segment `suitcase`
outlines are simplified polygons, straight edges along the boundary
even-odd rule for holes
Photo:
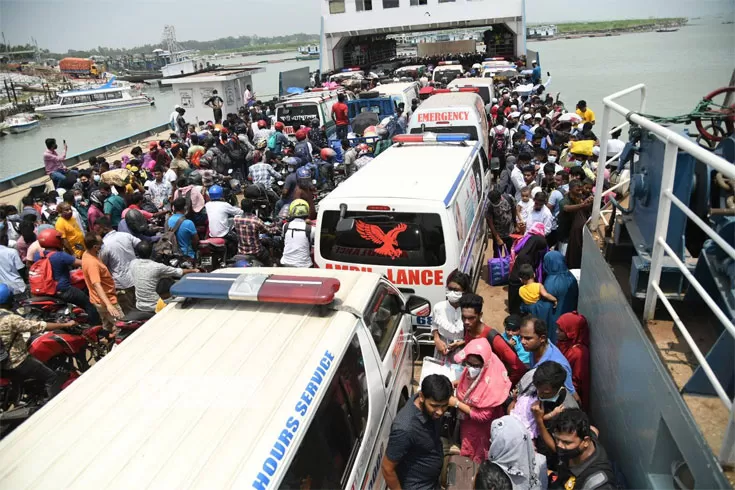
[[[471,459],[465,456],[455,455],[448,455],[446,458],[446,481],[444,486],[446,490],[472,490],[474,487],[474,480],[479,466]]]

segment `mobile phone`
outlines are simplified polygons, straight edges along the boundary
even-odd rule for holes
[[[66,141],[64,138],[63,143],[65,145],[66,145]]]

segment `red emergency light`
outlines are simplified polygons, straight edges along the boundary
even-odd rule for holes
[[[397,135],[393,137],[393,143],[413,143],[436,142],[464,142],[470,140],[470,135],[465,133],[452,133],[438,134],[430,132],[424,132],[426,133],[414,134],[407,134]]]
[[[478,93],[480,92],[479,88],[475,87],[471,87],[455,87],[443,89],[435,89],[433,94],[446,93],[456,93],[460,92],[473,93]]]
[[[439,66],[457,65],[460,63],[457,61],[441,61],[438,63],[438,67]]]
[[[372,211],[389,211],[392,209],[388,206],[380,205],[370,205],[365,209]]]

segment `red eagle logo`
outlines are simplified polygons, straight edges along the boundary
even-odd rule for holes
[[[366,223],[356,219],[356,228],[359,235],[364,239],[382,246],[374,250],[376,254],[390,257],[394,260],[401,256],[402,252],[397,246],[397,236],[408,228],[404,222],[398,225],[387,233],[384,233],[379,226]]]

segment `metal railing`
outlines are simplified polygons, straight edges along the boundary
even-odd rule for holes
[[[735,419],[734,402],[730,398],[681,319],[659,285],[664,258],[666,254],[701,297],[729,334],[735,337],[735,327],[732,320],[721,309],[666,242],[671,207],[672,203],[679,209],[726,253],[735,260],[735,249],[673,194],[673,189],[678,151],[682,150],[690,154],[701,164],[705,164],[731,179],[735,179],[735,165],[705,149],[683,136],[629,110],[615,101],[622,96],[641,91],[641,112],[645,103],[646,89],[644,84],[639,84],[603,98],[604,109],[601,134],[608,135],[612,112],[622,115],[631,123],[637,125],[655,135],[665,142],[665,147],[661,188],[649,278],[644,309],[644,320],[649,321],[653,319],[658,299],[665,306],[718,396],[729,412],[729,420],[718,458],[722,464],[735,464]],[[603,194],[602,185],[597,185],[591,224],[597,230],[600,216],[600,206]],[[597,181],[602,183],[604,176],[604,164],[597,168]],[[600,155],[606,155],[607,138],[601,141]]]

